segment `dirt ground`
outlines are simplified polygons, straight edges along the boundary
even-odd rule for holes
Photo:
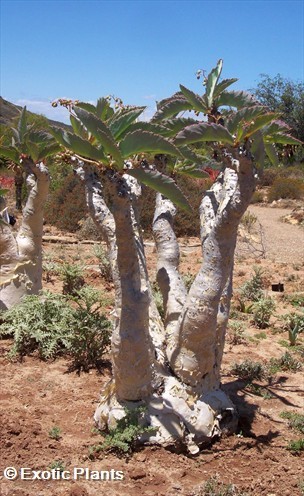
[[[251,206],[250,211],[257,217],[263,228],[263,242],[267,258],[255,257],[256,253],[239,250],[234,273],[234,285],[236,289],[253,275],[253,265],[263,268],[267,291],[276,301],[276,311],[269,328],[262,331],[253,326],[248,315],[244,318],[246,341],[236,345],[228,332],[223,363],[223,386],[237,406],[240,416],[238,434],[218,440],[195,457],[170,452],[158,447],[145,447],[126,459],[111,453],[101,453],[97,459],[89,459],[89,448],[99,442],[101,436],[94,431],[93,414],[98,402],[99,392],[112,373],[109,366],[99,372],[92,370],[88,373],[68,372],[69,360],[64,358],[49,362],[40,361],[36,356],[27,357],[21,362],[10,362],[6,356],[11,340],[0,340],[1,391],[0,496],[95,496],[105,495],[148,496],[199,495],[204,482],[217,474],[222,483],[235,485],[239,492],[228,494],[244,494],[258,496],[299,496],[304,494],[303,455],[294,456],[286,447],[291,440],[299,439],[302,435],[288,427],[288,421],[280,416],[283,411],[303,413],[303,371],[280,370],[268,381],[254,381],[255,389],[246,387],[246,382],[231,374],[231,365],[248,359],[265,363],[271,359],[281,357],[286,350],[281,340],[287,340],[287,334],[274,332],[280,328],[279,315],[295,310],[285,298],[304,289],[304,231],[300,226],[283,224],[280,219],[289,210]],[[90,244],[52,243],[46,239],[43,249],[49,260],[56,261],[68,260],[86,263],[86,282],[102,288],[103,282],[99,275],[97,260]],[[3,475],[4,467],[26,467],[32,470],[49,470],[56,461],[72,474],[70,480],[7,480]],[[194,274],[199,267],[200,257],[199,239],[182,240],[181,261],[181,272]],[[94,471],[109,471],[112,480],[86,480],[85,474],[73,480],[74,467]],[[47,282],[44,278],[44,287],[57,292],[61,292],[62,284],[57,277],[51,277]],[[148,242],[146,248],[150,271],[153,278],[155,258],[152,243]],[[292,351],[293,356],[303,361],[303,336],[296,350]],[[49,435],[51,427],[59,427],[61,432],[60,440],[53,440]],[[284,283],[284,293],[271,292],[271,283]],[[123,480],[114,480],[115,471],[123,471]],[[46,237],[55,233],[46,226]]]

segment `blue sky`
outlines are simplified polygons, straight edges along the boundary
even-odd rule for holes
[[[1,95],[5,98],[54,119],[64,120],[67,114],[63,109],[53,109],[49,102],[60,97],[92,101],[109,94],[119,96],[127,104],[148,105],[147,118],[153,113],[156,101],[168,96],[178,90],[179,82],[197,92],[202,92],[201,83],[195,79],[195,72],[199,69],[205,69],[209,72],[220,57],[224,59],[223,77],[239,77],[234,89],[248,89],[254,87],[259,79],[259,74],[264,73],[274,76],[278,73],[295,81],[303,80],[304,70],[303,35],[304,4],[302,0],[279,1],[275,0],[235,1],[131,0],[116,1],[88,0],[1,0]]]

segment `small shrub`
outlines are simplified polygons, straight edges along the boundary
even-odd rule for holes
[[[303,182],[299,181],[299,179],[287,178],[277,178],[274,182],[269,191],[268,196],[268,201],[270,202],[281,199],[298,199],[302,198],[304,191],[304,187]]]
[[[90,456],[93,457],[97,453],[101,451],[115,451],[121,454],[125,454],[129,453],[135,449],[138,440],[144,433],[151,433],[156,431],[156,427],[146,426],[145,424],[144,417],[146,409],[143,407],[139,407],[133,410],[126,409],[126,414],[122,419],[118,420],[115,428],[109,429],[109,431],[106,435],[102,444],[91,447],[90,452]]]
[[[84,266],[77,264],[72,264],[67,262],[59,266],[58,271],[63,282],[63,295],[75,295],[76,293],[85,283],[83,275]]]
[[[304,331],[304,313],[301,315],[292,312],[282,316],[282,319],[284,324],[283,326],[284,330],[288,331],[288,334],[290,345],[295,347],[297,339],[298,335]]]
[[[106,250],[103,246],[99,244],[100,245],[94,245],[93,251],[96,258],[98,259],[100,272],[102,277],[103,278],[108,282],[112,282],[112,272],[110,260]]]
[[[287,449],[294,455],[299,455],[303,450],[304,452],[304,438],[301,438],[301,439],[294,441],[290,441],[287,446]]]
[[[289,421],[288,424],[289,427],[300,432],[304,434],[304,415],[294,412],[289,412],[285,411],[280,414],[280,417]]]
[[[62,472],[65,470],[65,466],[63,460],[55,460],[54,463],[53,461],[49,467],[50,471],[51,470],[53,469],[57,471]]]
[[[263,203],[264,201],[264,194],[260,191],[255,191],[252,196],[250,204]]]
[[[238,364],[234,364],[231,369],[231,373],[236,376],[240,379],[245,380],[250,382],[254,380],[258,380],[262,379],[265,375],[265,369],[263,365],[259,362],[254,362],[250,360],[246,360]]]
[[[164,307],[162,294],[156,281],[153,283],[152,284],[152,292],[153,298],[161,319],[164,319],[165,314],[164,313]]]
[[[272,315],[275,308],[275,301],[271,298],[262,298],[254,304],[253,309],[253,321],[255,325],[261,329],[265,329],[265,328],[269,327],[270,319]]]
[[[251,279],[243,284],[240,289],[240,294],[241,298],[249,300],[255,302],[262,298],[263,294],[263,289],[264,285],[262,276],[263,272],[260,268],[254,266],[254,274]]]
[[[287,351],[279,358],[271,358],[269,364],[269,369],[270,373],[276,373],[279,371],[287,371],[296,372],[300,370],[301,370],[302,366],[300,362],[294,358],[292,354]]]
[[[292,306],[297,307],[303,307],[304,309],[304,294],[298,293],[296,293],[292,295],[288,295],[286,298],[287,300]]]
[[[228,338],[229,342],[233,345],[243,344],[247,342],[247,339],[245,335],[245,330],[243,322],[237,321],[230,321],[228,327]]]
[[[61,429],[57,426],[53,426],[50,430],[48,434],[50,438],[58,441],[61,437]]]
[[[73,367],[81,370],[88,371],[90,367],[97,367],[102,356],[105,352],[110,342],[111,323],[101,311],[109,301],[97,290],[90,286],[85,286],[78,291],[73,299],[76,303],[77,307],[74,313],[75,322],[69,345],[69,351],[73,359]]]
[[[250,496],[249,494],[239,490],[234,484],[226,484],[220,481],[219,477],[220,476],[216,475],[211,477],[200,487],[193,493],[192,492],[191,496]]]
[[[253,228],[257,221],[257,219],[256,215],[249,213],[251,212],[246,212],[243,216],[240,222],[249,233],[251,232]]]
[[[72,309],[65,298],[61,295],[56,295],[49,292],[45,292],[40,295],[29,295],[23,298],[22,302],[3,313],[3,318],[4,322],[1,327],[0,336],[7,336],[9,335],[14,337],[14,344],[10,353],[10,356],[31,354],[34,350],[38,350],[40,358],[45,359],[53,358],[67,348],[71,337],[71,330],[73,327],[73,313]]]
[[[182,278],[184,282],[185,286],[187,290],[188,291],[189,291],[194,280],[196,276],[190,273],[187,273],[182,275]]]
[[[264,169],[263,173],[260,179],[260,185],[265,187],[267,186],[271,186],[275,180],[277,178],[280,171],[280,169],[276,167],[272,167],[270,168]]]
[[[79,221],[79,228],[77,232],[77,238],[81,240],[85,239],[90,240],[101,241],[101,235],[96,226],[90,215]]]
[[[45,218],[46,222],[64,231],[75,232],[79,229],[79,221],[87,216],[87,208],[85,200],[85,193],[83,184],[76,174],[69,174],[67,177],[63,178],[61,188],[50,194],[48,201],[45,207]]]

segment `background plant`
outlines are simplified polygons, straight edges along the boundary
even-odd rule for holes
[[[261,329],[265,329],[265,328],[269,327],[270,319],[273,314],[275,307],[275,303],[272,298],[268,297],[269,298],[262,298],[255,302],[253,306],[253,321],[255,325]]]

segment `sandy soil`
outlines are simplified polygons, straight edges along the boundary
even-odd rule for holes
[[[231,330],[228,334],[223,363],[223,387],[228,391],[238,408],[240,416],[239,429],[236,435],[219,440],[194,458],[155,447],[145,447],[126,459],[111,453],[101,453],[97,459],[89,459],[89,447],[100,443],[100,435],[95,433],[92,417],[97,404],[99,391],[111,375],[111,368],[104,368],[101,373],[93,370],[86,374],[68,373],[69,361],[63,358],[50,362],[42,362],[35,356],[26,357],[22,362],[10,362],[5,355],[11,344],[10,340],[0,341],[1,391],[0,496],[92,496],[109,495],[144,496],[203,495],[200,489],[206,480],[217,474],[222,482],[234,484],[241,494],[253,496],[299,496],[304,494],[303,456],[295,456],[285,448],[289,441],[301,438],[301,434],[291,429],[279,413],[285,411],[303,412],[303,375],[301,371],[280,370],[268,381],[254,381],[257,390],[260,385],[262,395],[257,395],[242,381],[231,374],[231,365],[247,358],[264,364],[274,357],[281,357],[286,350],[281,339],[287,340],[287,334],[273,333],[280,328],[279,315],[294,310],[284,297],[303,290],[304,280],[303,245],[303,228],[282,224],[278,219],[286,213],[281,209],[266,208],[251,206],[250,210],[257,216],[265,231],[266,258],[254,257],[254,253],[237,258],[234,276],[236,289],[251,277],[253,265],[258,265],[264,269],[265,288],[276,299],[277,307],[269,328],[262,332],[252,325],[250,315],[240,315],[244,320],[246,341],[234,345]],[[3,475],[4,467],[27,467],[33,470],[48,470],[53,463],[59,461],[72,475],[75,466],[99,471],[123,471],[124,479],[107,481],[87,480],[82,476],[77,480],[6,480]],[[44,251],[52,261],[83,261],[87,264],[86,281],[98,287],[103,287],[91,246],[79,244],[62,244],[44,242]],[[181,268],[183,273],[195,273],[200,263],[200,251],[198,239],[182,240]],[[149,242],[146,248],[150,271],[153,278],[155,262],[153,247]],[[62,283],[54,276],[43,285],[53,291],[61,291]],[[270,292],[271,284],[280,281],[286,286],[284,294]],[[54,425],[60,428],[62,437],[57,441],[50,438],[49,433]],[[303,351],[291,351],[296,359],[303,362]],[[299,342],[303,349],[303,338]]]

